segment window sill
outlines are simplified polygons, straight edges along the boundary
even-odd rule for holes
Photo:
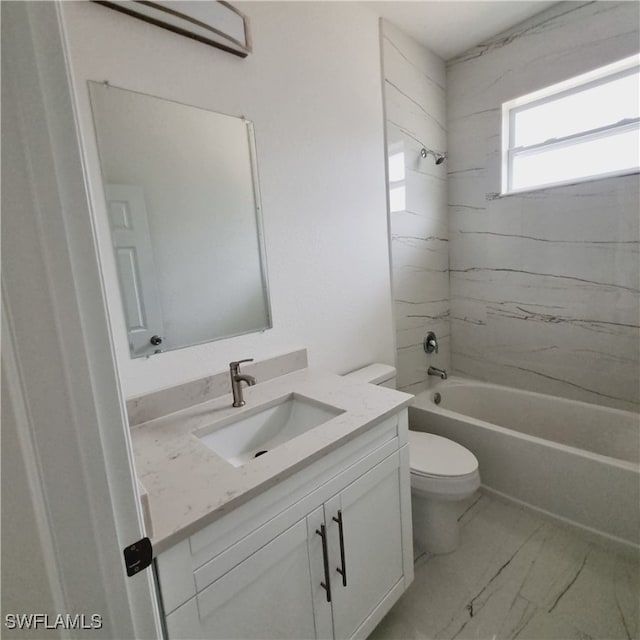
[[[499,199],[512,196],[521,196],[529,193],[564,187],[573,186],[586,183],[595,182],[605,179],[637,175],[640,175],[640,166],[636,168],[594,176],[579,178],[536,186],[492,194],[494,196],[490,199]]]

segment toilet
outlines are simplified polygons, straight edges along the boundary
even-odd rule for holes
[[[409,430],[413,530],[414,544],[418,549],[435,554],[445,554],[453,551],[459,546],[459,502],[471,496],[480,487],[480,477],[477,460],[473,453],[461,445],[441,436]],[[350,378],[395,389],[396,369],[388,365],[374,364],[347,374]]]
[[[409,431],[413,532],[415,545],[420,549],[435,554],[445,554],[453,551],[459,546],[459,527],[458,518],[460,511],[458,503],[474,494],[480,486],[480,478],[477,459],[474,454],[460,444],[440,436],[423,432]]]

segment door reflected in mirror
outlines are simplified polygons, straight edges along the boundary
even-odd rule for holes
[[[138,357],[270,328],[271,321],[253,126],[250,121],[95,82],[88,82],[112,242],[131,357]]]

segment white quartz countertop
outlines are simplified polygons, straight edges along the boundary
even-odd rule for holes
[[[233,409],[231,394],[211,400],[139,425],[132,429],[132,440],[138,477],[148,494],[153,546],[156,553],[164,550],[318,459],[411,403],[412,395],[342,377],[331,373],[304,369],[243,389],[246,406]],[[247,417],[286,397],[292,393],[344,411],[324,423],[274,448],[267,453],[236,468],[204,444],[196,434],[225,427],[232,418]]]

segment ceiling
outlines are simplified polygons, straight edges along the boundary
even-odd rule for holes
[[[523,1],[510,0],[494,1],[469,1],[447,0],[428,1],[412,0],[379,1],[371,0],[366,3],[379,15],[391,22],[445,60],[452,58],[474,46],[512,26],[544,10],[557,2],[531,0]]]

